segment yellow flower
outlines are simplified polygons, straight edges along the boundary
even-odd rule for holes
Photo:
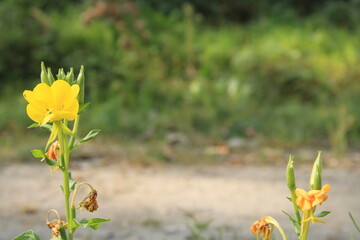
[[[327,184],[323,186],[321,190],[312,190],[308,192],[304,190],[299,188],[295,190],[296,199],[296,203],[300,208],[303,212],[312,209],[319,204],[320,204],[321,206],[322,202],[326,201],[328,197],[326,193],[330,190],[331,186]]]
[[[271,240],[271,236],[274,229],[274,225],[278,229],[283,239],[284,240],[286,240],[287,239],[285,234],[279,223],[273,218],[270,216],[266,216],[254,222],[250,229],[253,234],[256,235],[257,239],[259,239],[259,235],[262,234],[263,240]]]
[[[27,102],[29,103],[26,108],[27,113],[30,118],[41,125],[43,125],[49,122],[54,122],[59,120],[66,119],[71,121],[75,119],[79,108],[79,104],[77,98],[79,91],[79,85],[75,84],[71,86],[66,81],[62,80],[57,80],[50,86],[44,83],[41,83],[36,86],[33,91],[27,90],[23,91],[23,95]]]

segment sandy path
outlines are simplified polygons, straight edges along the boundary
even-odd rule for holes
[[[224,239],[254,239],[248,230],[253,221],[265,215],[270,215],[278,219],[288,233],[292,232],[292,227],[281,210],[291,212],[291,205],[285,198],[288,194],[286,186],[284,169],[276,167],[222,167],[218,166],[196,167],[181,167],[177,166],[142,168],[119,165],[101,166],[95,163],[91,164],[80,163],[73,173],[74,178],[79,181],[89,181],[98,189],[100,209],[91,215],[84,212],[79,216],[90,217],[109,217],[112,221],[103,225],[98,231],[89,230],[77,232],[78,239],[92,239],[157,240],[168,239],[175,240],[186,239],[191,234],[188,225],[191,221],[188,215],[196,216],[199,222],[212,221],[205,233],[209,236],[215,236],[219,231],[224,230]],[[25,165],[10,165],[0,169],[1,194],[0,199],[0,240],[7,240],[30,228],[36,231],[44,239],[49,239],[50,234],[43,220],[48,209],[55,208],[62,212],[62,199],[58,185],[62,182],[60,172],[51,177],[45,165]],[[310,227],[318,231],[310,233],[309,239],[351,239],[352,232],[356,240],[360,237],[355,231],[347,214],[350,211],[360,220],[360,168],[324,170],[324,182],[332,185],[328,201],[318,210],[329,210],[333,212],[325,219],[328,224],[319,224]],[[297,168],[298,185],[307,188],[309,168]],[[289,234],[290,239],[296,239],[293,234]]]

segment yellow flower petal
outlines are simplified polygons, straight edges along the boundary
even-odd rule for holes
[[[42,111],[33,106],[34,105],[28,104],[26,108],[27,115],[35,122],[39,123],[40,124],[43,120],[45,113],[46,115],[46,110]]]
[[[51,99],[51,95],[50,88],[47,84],[43,83],[40,83],[34,88],[31,100],[35,102],[29,102],[30,104],[34,103],[35,104],[40,104],[40,102],[43,106],[47,107],[47,106],[52,104]]]
[[[66,81],[62,80],[56,80],[51,86],[51,91],[54,103],[54,108],[57,109],[63,108],[66,103],[70,100],[71,88],[69,84]]]
[[[79,108],[79,103],[77,99],[75,98],[69,105],[64,108],[64,111],[68,111],[74,113],[76,115],[77,115]]]
[[[78,94],[79,94],[80,88],[78,84],[75,84],[71,86],[71,98],[77,98]]]
[[[52,122],[64,119],[66,119],[70,121],[74,120],[76,118],[76,114],[72,112],[66,111],[55,111],[53,114],[53,115],[51,119]]]

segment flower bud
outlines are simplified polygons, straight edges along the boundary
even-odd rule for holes
[[[85,83],[84,66],[81,66],[81,68],[77,78],[76,82],[79,86],[80,87],[80,91],[78,95],[78,101],[80,106],[84,104],[85,84]]]
[[[291,155],[290,154],[287,167],[286,174],[287,185],[290,190],[294,190],[296,189],[296,185],[295,176],[293,165],[293,156]]]
[[[320,190],[322,187],[322,176],[321,178],[322,172],[322,164],[321,155],[321,151],[319,151],[316,159],[313,166],[311,175],[310,180],[310,189],[313,190]]]
[[[65,80],[66,74],[65,76],[64,70],[65,69],[61,68],[58,70],[58,74],[56,75],[58,80]]]
[[[51,71],[51,68],[47,68],[47,73],[50,84],[52,85],[55,80]]]
[[[47,152],[45,153],[46,157],[52,160],[54,160],[58,161],[60,157],[60,145],[58,141],[56,141],[52,143],[49,148]]]
[[[66,75],[64,80],[67,81],[71,86],[74,80],[73,68],[70,68],[70,70]]]
[[[48,77],[45,67],[44,62],[41,62],[41,72],[40,76],[41,82],[47,84],[49,87],[51,84]]]

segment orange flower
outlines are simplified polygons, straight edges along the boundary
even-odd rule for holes
[[[60,150],[60,146],[58,141],[53,142],[50,146],[49,149],[46,153],[45,152],[46,157],[52,160],[58,160],[59,158]]]
[[[257,239],[259,239],[259,235],[262,234],[263,238],[263,240],[270,240],[271,238],[272,233],[274,229],[274,226],[277,227],[280,232],[283,239],[284,240],[286,240],[287,239],[285,234],[280,225],[275,219],[269,216],[266,216],[262,218],[261,219],[254,222],[250,229],[253,234],[256,235]]]
[[[57,161],[58,165],[59,164],[60,158],[60,145],[58,141],[54,141],[50,146],[48,150],[45,154],[45,155],[48,159]],[[53,173],[60,169],[59,168],[58,166],[50,166],[51,172]]]
[[[320,205],[325,201],[326,201],[328,197],[326,194],[330,189],[332,187],[328,184],[323,186],[321,190],[312,190],[308,192],[304,190],[299,188],[295,190],[296,199],[296,203],[300,208],[303,212],[307,211],[314,208],[316,206],[320,204]]]

